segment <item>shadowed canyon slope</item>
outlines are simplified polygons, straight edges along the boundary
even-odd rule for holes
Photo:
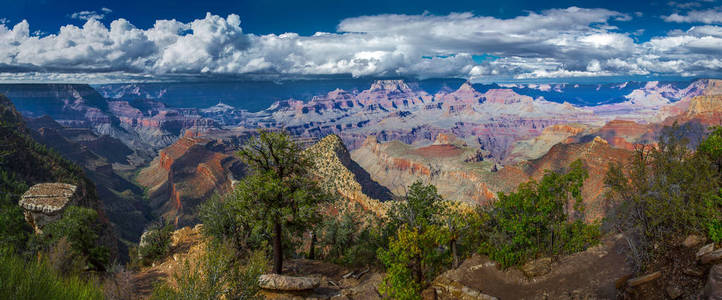
[[[0,93],[0,168],[3,178],[2,183],[12,185],[1,188],[8,193],[1,196],[12,201],[18,201],[27,188],[40,183],[59,183],[70,184],[77,187],[75,205],[89,208],[95,210],[98,214],[97,218],[101,226],[99,242],[110,250],[112,259],[116,259],[125,254],[125,249],[119,249],[118,237],[109,220],[100,194],[96,189],[96,185],[87,177],[93,174],[86,174],[81,167],[68,160],[34,140],[32,130],[26,127],[26,123],[11,101]],[[2,226],[7,226],[9,221],[4,221]]]

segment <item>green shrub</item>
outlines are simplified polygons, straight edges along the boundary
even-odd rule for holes
[[[381,293],[394,299],[420,299],[421,290],[427,286],[430,280],[440,273],[445,265],[449,264],[451,258],[447,251],[440,251],[441,247],[447,245],[450,239],[449,232],[439,225],[425,225],[421,229],[403,224],[397,231],[396,236],[391,238],[388,249],[379,249],[379,258],[386,267],[386,275],[379,289]]]
[[[26,261],[19,256],[7,253],[11,251],[0,251],[0,299],[76,299],[103,299],[103,294],[97,283],[93,281],[86,281],[77,276],[63,277],[49,266],[47,262],[43,261],[39,263],[34,260]]]
[[[331,216],[326,218],[317,232],[319,245],[322,250],[321,257],[326,260],[336,263],[351,266],[360,266],[374,264],[378,263],[376,255],[377,250],[385,245],[381,230],[380,231],[381,223],[375,216],[364,213],[361,209],[352,211],[346,210],[339,216]]]
[[[434,224],[438,224],[441,220],[443,199],[438,193],[436,187],[430,184],[425,186],[421,181],[417,181],[412,184],[403,200],[394,202],[388,213],[388,225],[386,230],[392,234],[403,224],[413,227],[420,228],[427,225]]]
[[[99,234],[101,229],[96,210],[75,206],[69,206],[64,212],[62,218],[55,222],[49,224],[44,227],[42,235],[33,236],[33,243],[36,247],[46,251],[57,245],[58,241],[65,238],[70,243],[72,254],[77,257],[81,257],[87,261],[88,267],[94,270],[103,271],[109,262],[110,254],[109,250],[104,246],[100,245]]]
[[[493,203],[490,211],[489,222],[490,231],[486,242],[482,243],[481,250],[504,267],[522,264],[527,261],[542,256],[562,255],[580,251],[598,242],[599,236],[599,226],[582,223],[584,209],[581,196],[581,189],[588,174],[581,161],[577,160],[570,165],[568,173],[547,172],[539,182],[533,181],[521,184],[515,192],[509,194],[499,193],[499,200]],[[572,211],[574,215],[568,216],[567,211]]]
[[[722,220],[710,220],[707,227],[708,229],[708,235],[711,240],[716,243],[720,243],[722,240]]]
[[[24,251],[28,240],[32,233],[32,229],[24,219],[22,210],[17,204],[20,195],[28,189],[27,185],[19,181],[14,174],[4,169],[0,167],[0,224],[4,224],[0,228],[0,248],[10,248],[14,249],[18,252]]]
[[[687,141],[679,137],[679,129],[676,125],[664,129],[657,146],[639,146],[628,165],[614,164],[610,166],[605,182],[610,189],[608,199],[619,205],[611,220],[613,225],[625,234],[630,250],[630,259],[637,271],[643,272],[662,257],[674,260],[674,248],[689,234],[707,234],[710,239],[720,241],[720,226],[719,221],[722,216],[722,207],[719,163],[722,158],[722,132],[719,128],[700,144],[698,152],[694,153],[687,147]]]
[[[170,250],[172,234],[174,229],[174,225],[169,223],[163,223],[162,221],[151,224],[141,238],[141,242],[138,247],[138,255],[142,258],[143,264],[148,264],[156,260],[164,258]]]
[[[448,226],[444,226],[444,202],[433,185],[426,185],[418,181],[411,185],[405,199],[394,203],[389,212],[389,217],[385,230],[389,236],[388,249],[378,249],[378,257],[386,269],[386,275],[380,289],[382,293],[389,297],[397,299],[418,299],[422,289],[426,287],[432,279],[447,267],[452,260],[450,249],[452,236]]]
[[[151,299],[181,299],[185,300],[230,299],[257,299],[258,285],[258,277],[269,269],[264,249],[253,251],[246,260],[240,260],[234,248],[226,244],[210,243],[207,248],[206,253],[198,261],[192,262],[185,260],[182,268],[171,277],[176,284],[162,283],[155,287]]]

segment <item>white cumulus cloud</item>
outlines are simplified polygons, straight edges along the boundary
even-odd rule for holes
[[[157,20],[151,28],[138,28],[122,17],[107,23],[89,13],[83,26],[65,25],[56,33],[40,36],[31,34],[29,22],[22,21],[12,26],[0,22],[0,78],[18,78],[16,74],[25,73],[34,78],[43,74],[56,78],[66,75],[74,80],[86,73],[89,79],[96,80],[104,74],[110,77],[132,75],[136,76],[209,75],[239,75],[260,76],[275,74],[279,76],[345,74],[356,76],[398,76],[478,78],[488,76],[520,78],[664,74],[702,74],[720,71],[720,52],[722,48],[722,27],[711,25],[693,27],[686,30],[675,30],[642,43],[635,42],[635,32],[621,32],[612,22],[630,21],[633,16],[609,10],[570,7],[563,9],[552,9],[504,19],[466,13],[406,15],[394,14],[356,17],[342,20],[334,33],[319,32],[309,36],[292,33],[260,35],[244,32],[240,16],[233,14],[224,17],[208,13],[202,18],[187,22],[172,20]],[[494,59],[474,60],[476,54]],[[113,11],[104,7],[100,11],[103,16]]]
[[[100,12],[94,11],[88,11],[88,10],[76,12],[70,15],[70,18],[80,20],[86,20],[95,19],[99,20],[104,19],[106,15],[112,13],[112,10],[108,8],[104,7],[100,9]]]
[[[661,17],[667,22],[686,23],[722,24],[722,8],[718,7],[714,8],[702,10],[693,10],[686,13],[687,14],[674,13],[670,15]]]

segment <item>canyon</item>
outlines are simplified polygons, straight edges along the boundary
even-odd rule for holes
[[[276,100],[264,110],[252,111],[219,101],[209,107],[176,107],[166,104],[167,92],[156,85],[154,91],[145,91],[143,84],[102,86],[48,84],[0,85],[0,92],[10,95],[38,140],[83,166],[99,187],[112,221],[141,225],[128,226],[124,235],[131,237],[153,216],[161,216],[180,225],[192,225],[195,221],[195,207],[206,198],[229,190],[244,175],[243,165],[233,154],[257,129],[286,130],[323,162],[316,169],[345,198],[371,211],[383,211],[384,202],[404,195],[406,187],[417,180],[435,184],[445,199],[483,205],[496,198],[498,192],[510,192],[520,183],[541,177],[546,170],[561,171],[575,159],[581,159],[591,175],[583,191],[589,210],[587,219],[591,221],[604,215],[603,179],[608,163],[625,161],[638,143],[654,143],[663,127],[680,123],[692,146],[705,136],[707,127],[721,124],[722,98],[720,81],[702,79],[689,82],[639,82],[601,85],[531,84],[483,85],[460,81],[456,87],[445,81],[430,89],[428,83],[399,80],[375,80],[367,88],[335,89],[303,99]]]

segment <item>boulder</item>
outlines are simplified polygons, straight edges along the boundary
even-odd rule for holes
[[[652,273],[642,276],[634,278],[631,279],[627,281],[628,286],[633,287],[641,285],[652,281],[657,279],[661,276],[661,272],[657,271],[657,272]]]
[[[699,259],[702,264],[706,264],[718,262],[718,261],[722,260],[722,248],[715,250],[705,254],[700,257]]]
[[[544,275],[551,271],[551,264],[552,260],[548,257],[544,257],[546,258],[541,258],[527,263],[522,266],[522,270],[526,276],[530,277],[534,277]]]
[[[314,289],[320,286],[320,281],[318,278],[302,277],[287,276],[276,274],[267,274],[259,276],[259,286],[264,289],[278,291],[305,291]]]
[[[714,243],[710,243],[702,247],[698,250],[696,254],[696,258],[699,259],[704,255],[713,251],[714,249]]]
[[[67,206],[75,204],[79,201],[79,195],[77,186],[63,183],[41,183],[33,186],[23,194],[18,204],[23,210],[26,221],[32,226],[36,233],[41,233],[44,226],[59,219]]]
[[[722,300],[722,264],[717,264],[710,269],[709,277],[704,289],[703,294],[703,299],[707,299]]]
[[[692,248],[697,246],[703,243],[705,240],[704,238],[698,235],[689,235],[682,243],[683,246],[687,248]]]

